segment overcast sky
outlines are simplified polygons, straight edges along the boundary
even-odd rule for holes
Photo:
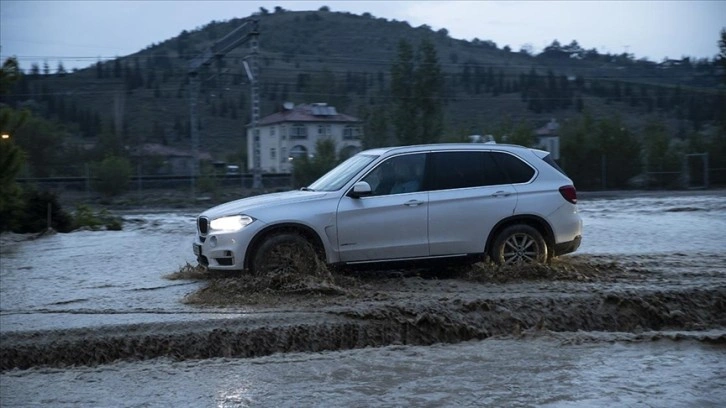
[[[596,48],[602,53],[633,53],[638,58],[646,57],[652,61],[687,56],[710,59],[719,53],[717,44],[721,29],[726,27],[726,1],[503,1],[209,1],[173,1],[169,0],[135,1],[86,0],[78,1],[0,0],[0,57],[17,56],[22,69],[28,69],[34,61],[41,66],[46,60],[53,71],[61,60],[66,69],[83,68],[101,59],[109,59],[134,53],[150,45],[176,36],[183,30],[193,30],[214,20],[219,21],[246,17],[263,7],[273,12],[275,5],[288,10],[316,10],[325,5],[333,11],[345,11],[357,14],[368,12],[377,17],[408,22],[413,28],[426,23],[435,30],[445,27],[453,38],[470,40],[474,38],[494,41],[500,48],[507,44],[516,51],[528,43],[536,53],[556,39],[565,45],[574,39],[584,48]],[[260,40],[264,49],[264,33]]]

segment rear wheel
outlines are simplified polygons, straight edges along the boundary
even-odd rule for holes
[[[545,240],[538,230],[528,225],[522,224],[518,224],[507,227],[496,237],[491,253],[492,260],[501,265],[517,265],[535,263],[545,263],[548,258],[548,249]]]
[[[310,274],[316,269],[316,257],[317,255],[312,246],[305,238],[298,234],[294,233],[279,233],[266,238],[264,241],[257,249],[253,255],[251,265],[251,269],[253,273],[258,275],[288,273]]]

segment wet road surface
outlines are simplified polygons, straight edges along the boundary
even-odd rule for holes
[[[455,344],[428,346],[400,346],[333,352],[279,354],[251,359],[214,359],[179,361],[159,359],[63,369],[45,368],[6,371],[0,375],[0,406],[297,406],[340,405],[423,406],[718,406],[724,400],[726,356],[721,339],[714,344],[688,339],[699,332],[697,328],[683,340],[673,335],[657,341],[642,339],[633,342],[630,334],[566,333],[543,332],[526,338],[498,338]],[[250,316],[246,307],[205,307],[182,304],[180,298],[200,288],[202,282],[170,281],[161,277],[192,261],[191,240],[194,233],[194,213],[173,212],[166,214],[125,214],[125,231],[59,234],[15,242],[5,236],[0,250],[0,333],[35,330],[81,328],[133,323],[202,321]],[[726,287],[726,242],[721,238],[726,226],[726,195],[719,193],[582,200],[579,205],[585,224],[585,237],[578,255],[619,259],[629,267],[645,271],[641,280],[612,283],[539,282],[509,284],[501,297],[606,291],[670,290]],[[442,292],[459,293],[456,283],[443,283]],[[503,286],[491,285],[484,288],[494,297]],[[723,326],[708,335],[723,339]],[[408,301],[405,284],[400,293],[402,301]]]

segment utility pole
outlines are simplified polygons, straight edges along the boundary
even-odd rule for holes
[[[250,48],[249,63],[244,60],[244,64],[251,86],[251,126],[253,141],[253,150],[252,154],[253,158],[253,189],[258,189],[263,188],[261,172],[261,155],[260,136],[258,127],[257,127],[260,115],[259,96],[259,87],[258,78],[259,74],[258,55],[258,32],[251,37],[250,44]]]
[[[190,129],[192,148],[191,175],[191,187],[192,197],[196,197],[196,178],[198,175],[199,147],[198,120],[197,114],[198,108],[199,83],[198,72],[193,72],[189,71],[189,90],[190,112]]]
[[[228,52],[247,42],[251,42],[252,62],[254,83],[252,83],[253,107],[252,106],[253,135],[258,133],[256,126],[259,115],[259,99],[256,80],[258,67],[257,61],[258,41],[259,31],[257,19],[247,21],[218,41],[195,58],[190,61],[188,66],[189,88],[191,140],[192,148],[191,183],[192,193],[195,196],[195,180],[198,175],[199,147],[199,121],[198,117],[199,75],[201,69],[210,65],[213,60],[217,60],[217,70],[219,75],[221,60]],[[255,169],[260,169],[257,163],[261,160],[256,155],[255,162]],[[259,150],[259,136],[256,142],[256,150]],[[261,186],[261,175],[260,179],[259,186]]]

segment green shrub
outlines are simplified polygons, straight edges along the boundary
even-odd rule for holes
[[[124,158],[115,156],[110,156],[93,166],[93,172],[95,176],[93,184],[95,190],[107,197],[111,197],[116,196],[124,192],[128,189],[130,179],[132,171],[131,166],[128,160]]]
[[[101,211],[97,212],[85,205],[81,204],[76,209],[74,216],[74,229],[85,227],[95,231],[103,229],[117,231],[122,229],[122,222],[121,218],[111,215],[107,210],[103,209]]]
[[[47,191],[41,192],[33,190],[24,191],[23,198],[23,205],[17,214],[17,223],[12,229],[13,232],[20,233],[29,233],[42,232],[48,228],[48,213],[50,207],[50,214],[51,222],[50,227],[59,232],[70,232],[73,228],[73,220],[71,216],[61,208],[56,194]]]

